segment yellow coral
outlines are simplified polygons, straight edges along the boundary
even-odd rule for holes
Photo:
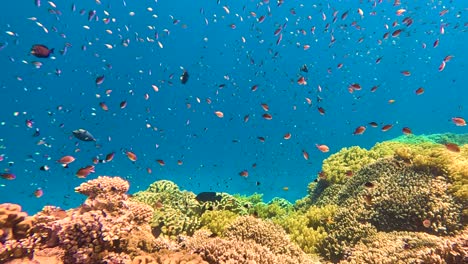
[[[214,234],[219,236],[220,235],[224,232],[225,228],[233,222],[238,216],[238,215],[230,211],[224,210],[220,210],[222,211],[206,211],[201,217],[201,221],[202,227],[204,227],[208,229]]]

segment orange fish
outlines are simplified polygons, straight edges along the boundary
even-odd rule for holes
[[[109,110],[107,104],[106,106],[105,102],[100,102],[99,104],[102,110],[107,111]]]
[[[266,103],[262,103],[261,105],[264,111],[269,111],[269,107]]]
[[[40,188],[36,189],[33,193],[33,195],[37,198],[39,198],[43,196],[43,190]]]
[[[446,148],[450,151],[455,152],[460,152],[460,149],[458,145],[454,143],[446,143],[444,144]]]
[[[398,29],[392,32],[392,37],[398,37],[400,35],[403,30],[402,29]]]
[[[320,114],[323,115],[325,114],[325,109],[321,107],[319,107],[317,108]]]
[[[126,108],[127,104],[127,101],[122,101],[120,104],[120,108],[122,109]]]
[[[249,118],[249,115],[245,115],[243,119],[244,123],[248,122]]]
[[[178,160],[177,163],[179,166],[182,165],[183,165],[183,161],[182,160]]]
[[[393,126],[392,124],[386,124],[388,125],[384,125],[381,129],[381,131],[385,132],[391,129]]]
[[[164,160],[160,159],[159,159],[155,161],[161,166],[165,166],[165,164]]]
[[[225,117],[224,116],[223,112],[219,111],[216,111],[214,112],[217,117],[221,118]]]
[[[457,126],[466,126],[466,120],[465,122],[464,118],[460,117],[454,117],[451,119],[453,123]]]
[[[307,85],[307,80],[306,82],[305,77],[301,76],[297,81],[298,84],[301,85]]]
[[[411,72],[409,71],[401,71],[401,73],[405,76],[410,76],[411,74]]]
[[[95,172],[95,166],[90,165],[83,168],[81,168],[76,172],[76,176],[79,178],[85,178],[90,174]]]
[[[260,142],[265,142],[265,138],[260,136],[258,137],[256,138],[258,138]]]
[[[412,132],[410,128],[406,127],[405,126],[402,130],[403,134],[407,135],[412,134]]]
[[[366,129],[366,127],[364,126],[360,126],[358,127],[357,127],[353,133],[353,135],[360,135],[364,133]]]
[[[113,160],[115,153],[116,152],[112,152],[112,153],[107,154],[105,158],[105,162],[109,162]]]
[[[309,156],[308,152],[307,152],[304,150],[302,150],[303,157],[305,160],[309,160]]]
[[[372,127],[376,127],[379,125],[375,122],[371,122],[368,124]]]
[[[424,89],[421,87],[420,87],[415,91],[416,95],[420,95],[424,93]]]
[[[136,154],[130,151],[126,151],[126,154],[129,160],[132,160],[130,161],[134,162],[138,159],[137,158]]]
[[[252,93],[253,92],[257,90],[258,89],[258,85],[253,85],[251,88]]]
[[[287,132],[289,133],[287,133],[282,137],[286,140],[289,140],[291,137],[292,136],[291,133]]]
[[[59,163],[65,165],[69,164],[75,161],[75,158],[72,156],[64,156],[58,160],[56,161]]]
[[[247,170],[244,170],[240,172],[239,171],[239,175],[243,177],[248,177],[249,174]]]
[[[1,172],[0,177],[7,180],[12,180],[16,179],[16,178],[15,174],[11,173],[2,173]]]
[[[444,62],[443,60],[439,66],[438,70],[441,71],[443,71],[445,68],[446,64],[445,60]]]
[[[100,85],[104,82],[105,78],[105,77],[103,74],[102,76],[98,76],[95,81],[96,85]]]
[[[317,149],[321,150],[320,151],[325,153],[329,151],[329,147],[327,145],[321,144],[322,145],[316,144]]]
[[[271,115],[267,113],[266,113],[262,115],[263,118],[267,120],[272,120],[272,115]]]

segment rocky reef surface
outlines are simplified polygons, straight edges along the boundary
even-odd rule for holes
[[[74,190],[88,197],[80,207],[68,210],[48,205],[36,215],[28,216],[17,204],[0,204],[0,263],[245,263],[451,263],[468,263],[468,152],[468,135],[440,134],[427,136],[408,135],[378,144],[368,150],[357,147],[345,148],[326,159],[317,180],[308,185],[308,195],[293,204],[278,197],[265,204],[260,194],[245,196],[206,192],[198,194],[182,190],[172,182],[165,180],[154,182],[147,190],[128,195],[129,183],[119,177],[101,176],[80,185]]]

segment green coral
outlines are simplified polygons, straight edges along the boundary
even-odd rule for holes
[[[447,179],[441,176],[434,175],[430,170],[407,164],[392,158],[380,160],[363,168],[352,178],[345,183],[340,190],[331,198],[340,208],[333,220],[333,225],[325,226],[328,236],[319,247],[322,254],[327,257],[334,260],[340,259],[344,254],[345,249],[354,245],[362,239],[378,231],[390,231],[394,230],[421,231],[437,234],[451,234],[460,229],[461,205],[449,194]],[[424,226],[425,220],[430,226]]]
[[[214,235],[221,236],[225,230],[227,226],[234,222],[239,215],[230,211],[224,210],[217,211],[207,211],[202,214],[201,219],[201,223],[202,227],[206,228],[211,231]]]
[[[162,180],[152,183],[147,190],[135,193],[132,198],[133,200],[147,204],[151,206],[155,209],[150,223],[154,233],[159,233],[170,238],[174,238],[180,234],[185,234],[190,235],[201,226],[200,220],[200,216],[203,211],[202,206],[195,200],[196,195],[191,192],[181,191],[175,183],[166,180]]]
[[[273,221],[283,227],[290,237],[292,241],[296,243],[304,252],[311,254],[317,253],[317,245],[321,243],[327,236],[324,226],[331,223],[334,215],[338,207],[333,205],[327,205],[329,206],[319,207],[313,206],[304,212],[296,211],[282,218],[273,219]]]

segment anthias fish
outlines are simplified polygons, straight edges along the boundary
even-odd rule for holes
[[[32,46],[31,50],[31,54],[39,58],[49,58],[50,56],[50,54],[54,52],[54,48],[50,49],[46,46],[41,44],[36,44]]]

